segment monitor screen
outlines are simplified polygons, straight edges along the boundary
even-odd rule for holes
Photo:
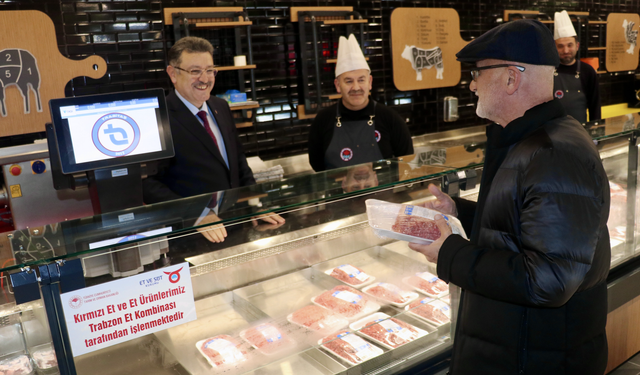
[[[68,174],[143,162],[172,157],[174,152],[163,89],[145,90],[50,100],[50,106],[55,136],[58,146],[62,172]]]

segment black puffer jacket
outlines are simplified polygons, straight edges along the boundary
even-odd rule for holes
[[[606,279],[610,263],[610,246],[607,226],[610,198],[608,181],[598,153],[590,137],[576,120],[566,116],[560,103],[556,100],[532,108],[505,128],[495,125],[488,126],[486,158],[478,204],[458,200],[459,219],[469,228],[472,224],[470,242],[457,235],[450,236],[441,247],[437,268],[439,277],[463,288],[454,344],[451,374],[518,374],[549,375],[556,374],[603,375],[607,360],[607,347],[605,329],[607,310]]]

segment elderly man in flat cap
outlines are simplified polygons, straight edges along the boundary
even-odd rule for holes
[[[450,371],[452,375],[470,374],[603,375],[607,361],[607,345],[605,329],[607,313],[607,277],[610,261],[610,247],[607,226],[610,199],[608,181],[598,153],[591,139],[579,122],[566,114],[561,103],[553,98],[553,72],[559,61],[551,32],[538,21],[518,20],[496,27],[470,43],[457,54],[458,61],[475,63],[470,88],[478,97],[477,114],[496,123],[487,127],[486,156],[478,201],[453,200],[433,185],[429,187],[436,199],[425,204],[444,213],[436,221],[443,236],[429,245],[410,244],[411,248],[424,254],[431,261],[436,262],[438,277],[462,288]],[[448,215],[457,216],[470,234],[470,241],[451,233],[446,221]]]
[[[338,103],[320,111],[312,123],[309,134],[308,152],[310,165],[316,171],[345,167],[414,153],[411,136],[404,120],[395,112],[382,104],[371,100],[369,96],[373,81],[368,64],[354,35],[350,34],[349,39],[341,36],[339,40],[338,57],[335,72],[335,84],[337,92],[343,96]]]

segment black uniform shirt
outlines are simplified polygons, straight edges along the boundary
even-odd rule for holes
[[[588,63],[580,62],[580,79],[584,93],[587,99],[587,103],[589,115],[589,121],[600,120],[601,118],[601,107],[598,76],[595,70]],[[571,65],[564,65],[560,64],[556,70],[560,74],[567,74],[575,76],[577,69],[577,60]]]
[[[308,149],[310,163],[315,171],[325,171],[325,153],[331,142],[336,122],[336,105],[340,105],[341,122],[365,119],[368,120],[374,112],[374,103],[371,99],[366,107],[358,111],[352,111],[346,108],[340,99],[338,103],[326,108],[319,112],[313,121],[310,129]],[[374,123],[375,128],[380,134],[379,147],[384,159],[413,154],[413,146],[411,137],[405,121],[396,112],[380,103],[376,103]]]

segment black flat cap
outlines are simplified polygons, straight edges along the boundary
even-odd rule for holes
[[[551,31],[544,25],[536,20],[517,20],[503,24],[492,29],[472,41],[456,54],[457,60],[463,62],[474,62],[486,59],[494,59],[518,62],[536,65],[548,65],[557,67],[560,62],[559,57]]]

